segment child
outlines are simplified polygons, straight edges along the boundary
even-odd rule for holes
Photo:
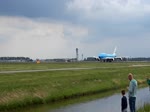
[[[121,112],[127,112],[127,99],[125,95],[125,90],[122,90],[121,93],[122,93],[121,104]]]

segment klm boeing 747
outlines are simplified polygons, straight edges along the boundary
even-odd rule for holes
[[[115,60],[115,58],[118,59],[122,60],[120,59],[122,58],[117,58],[116,53],[116,49],[118,48],[115,47],[113,54],[101,53],[101,55],[100,53],[98,57],[100,61],[107,62],[111,62]]]

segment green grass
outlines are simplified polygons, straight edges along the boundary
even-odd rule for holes
[[[41,69],[39,70],[43,69],[41,70],[45,69],[60,68],[72,68],[87,67],[103,67],[107,66],[105,67],[121,66],[126,66],[135,65],[139,64],[138,62],[130,63],[132,62],[124,63],[126,62],[120,63],[108,63],[92,62],[76,62],[72,63],[43,63],[39,64],[33,63],[0,63],[0,71],[5,71],[20,70],[37,70]],[[141,63],[143,62],[139,63],[142,64],[150,65],[150,63]]]
[[[141,108],[137,111],[140,112],[150,112],[150,104],[145,104],[144,107]]]
[[[127,77],[129,72],[133,73],[135,78],[137,79],[139,84],[146,84],[145,79],[146,81],[146,77],[150,75],[150,68],[149,66],[139,67],[133,67],[130,65],[141,64],[139,65],[144,64],[148,65],[150,63],[99,63],[94,63],[44,63],[40,64],[30,63],[23,63],[25,64],[20,63],[12,64],[14,63],[8,64],[10,63],[4,64],[4,63],[0,65],[1,69],[1,71],[11,70],[34,69],[39,69],[39,65],[42,69],[58,68],[83,67],[110,67],[108,68],[101,68],[85,70],[79,70],[57,71],[38,72],[26,73],[18,73],[4,74],[0,74],[0,110],[8,110],[26,106],[31,105],[46,103],[55,102],[66,99],[70,99],[76,97],[81,96],[98,93],[102,93],[107,92],[111,90],[118,90],[127,87],[129,82],[128,81]]]

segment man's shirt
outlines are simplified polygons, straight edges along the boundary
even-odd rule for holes
[[[129,88],[129,94],[128,92],[130,98],[131,97],[136,97],[137,89],[137,85],[138,87],[137,82],[135,79],[133,79],[130,81]]]

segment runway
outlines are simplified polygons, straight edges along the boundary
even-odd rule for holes
[[[24,70],[10,71],[0,71],[0,74],[7,73],[5,74],[12,73],[17,73],[30,72],[40,72],[53,71],[58,71],[71,70],[79,70],[92,69],[97,69],[97,67],[95,68],[63,68],[55,69],[51,69],[37,70]]]

